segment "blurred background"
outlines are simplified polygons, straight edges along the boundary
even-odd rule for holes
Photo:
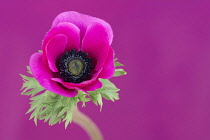
[[[210,140],[210,0],[178,0],[174,1],[162,0],[158,1],[146,0],[108,0],[104,1],[94,0],[52,0],[48,1],[40,0],[0,0],[0,71],[1,75],[0,92],[0,140],[89,140],[88,136],[78,125],[74,124],[70,125],[66,131],[63,124],[50,126],[46,123],[39,121],[36,127],[33,121],[28,121],[30,114],[24,115],[29,107],[29,97],[20,95],[20,90],[23,81],[18,73],[26,74],[26,65],[28,65],[30,56],[35,52],[41,48],[41,42],[45,34],[50,28],[53,20],[59,13],[72,10],[104,19],[111,24],[114,32],[114,40],[112,46],[116,53],[118,60],[125,65],[124,69],[128,72],[127,76],[111,79],[122,90],[119,92],[121,100],[114,102],[108,101],[104,101],[103,111],[99,112],[100,108],[92,103],[88,103],[86,108],[80,109],[94,120],[104,134],[105,140]]]

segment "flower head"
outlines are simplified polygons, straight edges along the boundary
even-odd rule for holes
[[[88,93],[88,91],[93,91],[97,89],[102,87],[102,83],[99,80],[99,78],[106,79],[111,78],[113,75],[115,70],[114,65],[114,54],[113,50],[110,45],[111,45],[113,37],[113,33],[111,27],[108,23],[101,19],[97,18],[71,11],[72,12],[65,12],[58,15],[53,22],[52,27],[49,31],[44,38],[42,45],[42,52],[34,53],[31,57],[29,66],[30,64],[31,71],[35,79],[47,90],[63,96],[69,97],[73,97],[77,95],[78,90]]]

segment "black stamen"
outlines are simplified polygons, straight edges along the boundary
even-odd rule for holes
[[[72,49],[73,50],[64,53],[60,58],[58,63],[58,67],[60,72],[61,79],[62,77],[65,82],[78,83],[80,83],[86,80],[88,80],[87,79],[91,72],[93,67],[92,62],[92,58],[87,58],[88,54],[81,51],[76,52],[76,50]]]

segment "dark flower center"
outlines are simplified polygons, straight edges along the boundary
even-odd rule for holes
[[[60,76],[62,77],[65,82],[78,83],[80,83],[88,79],[88,77],[89,77],[93,67],[92,62],[92,58],[87,58],[88,54],[81,51],[75,52],[77,51],[73,49],[73,50],[66,52],[61,56],[58,62],[58,67],[60,72]]]

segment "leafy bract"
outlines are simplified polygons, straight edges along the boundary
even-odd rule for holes
[[[125,69],[120,68],[116,68],[115,70],[114,77],[125,75],[128,74],[123,70]],[[124,66],[124,65],[118,62],[117,63],[117,58],[113,61],[116,61],[114,63],[115,67]]]
[[[115,69],[114,77],[125,75],[128,74],[122,69]]]
[[[85,103],[86,102],[90,100],[87,96],[87,94],[83,92],[79,92],[77,96],[70,98],[62,96],[46,90],[32,77],[28,77],[24,75],[21,75],[24,81],[24,83],[22,89],[23,90],[21,94],[31,96],[30,101],[31,99],[30,106],[31,104],[30,109],[25,113],[31,113],[30,119],[33,119],[36,125],[37,125],[37,120],[44,120],[44,122],[49,122],[49,125],[52,125],[65,121],[65,128],[67,127],[70,122],[71,124],[72,118],[72,108],[77,107],[77,103],[80,101]]]
[[[112,100],[114,103],[114,101],[119,99],[119,94],[117,92],[120,90],[111,82],[109,81],[111,80],[105,79],[101,79],[99,80],[103,83],[103,87],[94,91],[89,91],[90,95],[89,95],[94,103],[97,105],[101,105],[100,106],[102,110],[102,105],[103,105],[102,101],[102,97],[108,100]]]
[[[34,77],[30,77],[20,74],[23,79],[24,82],[21,91],[22,89],[22,95],[26,95],[31,97],[30,99],[31,101],[29,110],[25,113],[31,113],[30,118],[34,120],[34,121],[37,126],[37,120],[44,120],[44,123],[48,121],[49,125],[53,125],[57,123],[65,122],[65,129],[72,121],[72,110],[77,107],[78,102],[82,102],[82,106],[84,107],[86,102],[88,102],[91,100],[102,109],[103,102],[103,98],[109,100],[114,101],[119,99],[119,94],[117,93],[119,90],[110,80],[106,79],[99,79],[102,83],[103,84],[102,88],[98,89],[94,91],[90,91],[87,93],[80,91],[79,90],[77,96],[69,98],[57,94],[49,91],[42,87]],[[118,76],[125,75],[126,73],[123,69],[119,68],[121,69],[115,69],[115,72],[114,76]],[[120,64],[122,63],[116,62],[116,58],[115,60],[115,67],[122,66],[124,65]],[[32,74],[28,65],[27,67],[27,73]]]

